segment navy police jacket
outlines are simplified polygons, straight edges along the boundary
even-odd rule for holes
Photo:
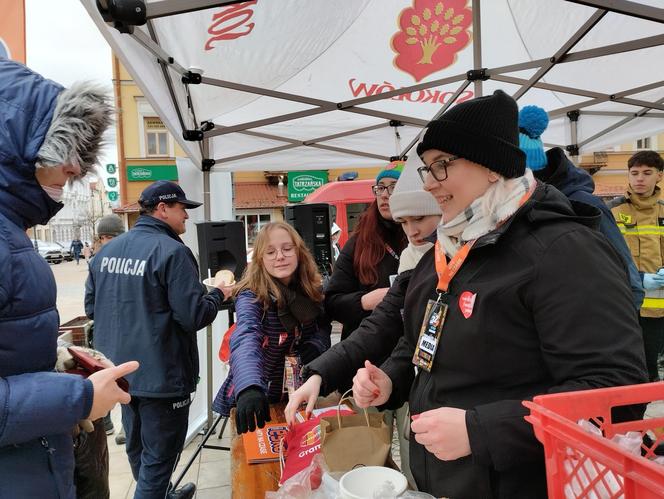
[[[93,397],[92,383],[78,376],[54,373],[59,319],[56,304],[56,282],[48,264],[35,250],[25,231],[36,224],[44,224],[63,206],[49,198],[34,176],[37,155],[51,122],[57,98],[63,87],[32,72],[20,64],[0,58],[0,498],[25,498],[29,497],[75,499],[73,445],[71,432],[75,424],[90,413]]]
[[[195,390],[199,372],[196,332],[210,324],[215,318],[224,295],[217,288],[208,294],[199,278],[197,263],[192,253],[167,224],[151,216],[142,215],[131,230],[104,245],[91,262],[90,273],[86,284],[85,305],[86,314],[95,321],[95,347],[117,364],[138,359],[141,368],[127,377],[132,396],[164,398],[186,396]]]

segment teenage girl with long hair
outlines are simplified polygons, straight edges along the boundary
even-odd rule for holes
[[[308,363],[330,347],[330,324],[323,311],[322,303],[321,278],[314,260],[298,233],[288,223],[272,222],[263,227],[256,237],[251,263],[234,291],[237,325],[230,342],[230,372],[215,399],[212,409],[227,417],[232,406],[236,406],[236,426],[238,433],[254,430],[270,420],[268,404],[285,399],[284,373],[286,362]],[[299,375],[299,367],[293,364],[292,374]]]

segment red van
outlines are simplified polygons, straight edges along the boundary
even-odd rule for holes
[[[342,231],[339,242],[340,248],[344,245],[359,220],[360,216],[369,205],[375,198],[372,192],[371,188],[375,183],[374,179],[366,180],[340,181],[329,182],[323,185],[307,196],[304,200],[305,203],[327,203],[334,206],[335,217],[334,221],[340,227]]]

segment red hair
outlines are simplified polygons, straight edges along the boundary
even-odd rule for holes
[[[398,233],[393,234],[385,224],[378,210],[377,202],[374,200],[361,216],[359,221],[353,233],[355,237],[355,244],[353,258],[353,265],[355,273],[358,277],[361,284],[371,287],[377,283],[379,277],[377,267],[386,254],[386,244],[397,244],[397,247],[391,246],[398,255],[407,245],[405,233],[397,226]]]

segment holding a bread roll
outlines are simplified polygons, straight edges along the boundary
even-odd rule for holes
[[[215,275],[214,280],[214,285],[218,287],[221,285],[231,286],[235,284],[235,277],[232,271],[224,269],[218,271]]]

